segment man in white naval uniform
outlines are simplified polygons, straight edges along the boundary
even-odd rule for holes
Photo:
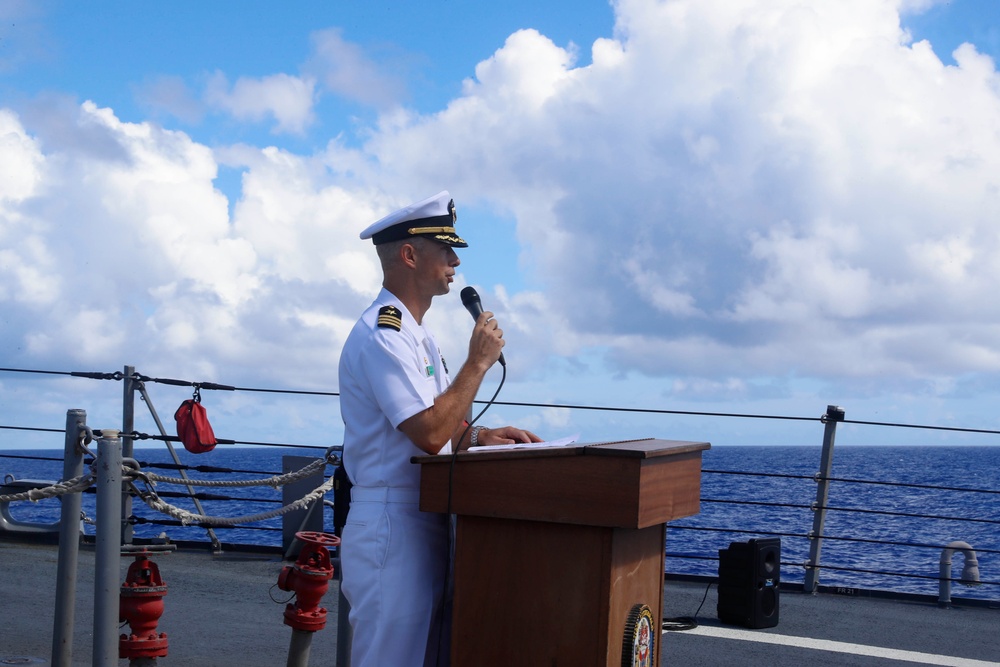
[[[341,536],[342,589],[351,607],[352,667],[417,667],[449,664],[443,587],[449,563],[449,517],[417,510],[419,467],[409,461],[413,455],[444,454],[473,445],[540,441],[533,433],[512,427],[466,429],[465,419],[487,370],[497,361],[504,343],[501,330],[489,312],[482,313],[474,325],[467,361],[452,380],[432,333],[422,324],[434,296],[448,294],[459,260],[453,248],[468,246],[455,232],[455,208],[447,191],[387,215],[362,232],[361,239],[373,239],[383,269],[383,289],[352,330],[343,349],[339,371],[342,416],[345,424],[343,464],[352,483],[350,510]]]

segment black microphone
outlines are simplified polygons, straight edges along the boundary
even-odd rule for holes
[[[460,295],[463,304],[475,321],[484,312],[479,295],[472,286],[467,286],[462,290]],[[505,367],[506,365],[502,351],[498,360],[501,365]]]

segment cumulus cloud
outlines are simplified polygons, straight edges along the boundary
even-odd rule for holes
[[[28,136],[15,114],[8,110],[0,109],[0,153],[4,158],[0,163],[0,207],[7,203],[18,203],[30,196],[35,190],[42,178],[41,168],[43,159],[35,140]]]
[[[912,43],[900,26],[897,2],[720,2],[623,0],[618,3],[615,36],[594,43],[592,65],[574,68],[572,54],[533,30],[519,32],[478,68],[461,96],[434,117],[389,118],[367,148],[395,173],[430,172],[466,192],[509,206],[519,223],[519,237],[545,291],[546,304],[626,370],[723,378],[747,372],[864,375],[892,370],[908,376],[999,370],[993,355],[969,353],[961,331],[1000,324],[990,286],[997,284],[1000,144],[1000,84],[993,61],[968,44],[956,51],[956,66],[944,66],[926,42]],[[922,338],[935,345],[905,344]]]
[[[60,281],[59,271],[47,253],[44,233],[49,229],[46,225],[34,226],[29,216],[22,212],[22,206],[41,186],[44,175],[44,159],[36,141],[26,133],[16,115],[6,110],[0,110],[0,248],[0,299],[30,304],[50,304],[53,300]]]
[[[276,133],[302,134],[314,121],[315,81],[310,77],[300,77],[281,73],[258,78],[240,77],[231,86],[223,73],[217,72],[209,78],[204,97],[209,106],[229,113],[239,120],[257,122],[273,118],[276,124],[272,130]]]
[[[45,360],[47,365],[118,365],[124,359],[155,360],[176,373],[199,372],[215,378],[222,370],[249,369],[253,359],[270,359],[274,373],[306,371],[300,382],[327,382],[337,356],[326,349],[344,339],[353,321],[341,312],[356,313],[378,282],[374,257],[360,256],[356,233],[359,218],[373,215],[370,203],[322,182],[325,169],[321,160],[297,157],[276,150],[234,149],[226,157],[247,166],[243,195],[231,220],[226,199],[213,185],[219,165],[213,152],[184,134],[147,123],[123,123],[110,110],[86,101],[57,127],[90,128],[97,141],[43,150],[44,138],[32,137],[11,112],[0,113],[0,163],[11,173],[0,188],[0,296],[8,320],[18,324],[4,328],[3,342],[12,355]],[[297,356],[301,349],[324,350],[317,359]]]
[[[465,203],[491,208],[516,221],[528,291],[482,290],[526,369],[589,369],[586,364],[599,357],[615,372],[669,378],[678,392],[729,397],[747,395],[760,377],[806,377],[861,383],[888,375],[934,387],[956,386],[949,378],[998,374],[1000,310],[993,295],[1000,273],[1000,83],[994,62],[966,43],[945,66],[926,42],[914,42],[900,26],[900,10],[919,11],[924,3],[893,0],[741,0],[618,0],[614,30],[591,45],[590,65],[577,66],[576,53],[532,29],[517,31],[480,62],[455,99],[434,114],[420,114],[394,105],[402,89],[336,30],[317,32],[305,74],[231,79],[221,72],[213,75],[206,102],[244,122],[273,120],[275,133],[302,133],[312,125],[320,88],[385,110],[352,149],[335,141],[307,156],[276,146],[207,147],[182,132],[118,120],[113,110],[87,103],[31,125],[5,110],[0,117],[0,232],[6,241],[0,260],[0,301],[18,313],[18,327],[3,334],[6,344],[94,363],[119,362],[126,352],[229,375],[266,359],[265,374],[287,372],[329,387],[341,341],[381,280],[373,252],[356,238],[359,230],[394,207],[446,186]],[[433,312],[450,358],[463,356],[468,315],[447,302]],[[240,193],[230,202],[213,186],[220,164],[243,171]],[[128,330],[128,337],[106,331],[83,345],[79,338],[97,322]]]

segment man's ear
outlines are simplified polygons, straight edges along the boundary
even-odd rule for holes
[[[402,243],[399,249],[400,259],[404,265],[410,268],[415,268],[416,262],[416,250],[414,244],[410,243]]]

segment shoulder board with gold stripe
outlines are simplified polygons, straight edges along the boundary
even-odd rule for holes
[[[400,332],[402,323],[402,313],[398,308],[392,305],[388,305],[380,308],[377,323],[378,328],[389,328]]]

